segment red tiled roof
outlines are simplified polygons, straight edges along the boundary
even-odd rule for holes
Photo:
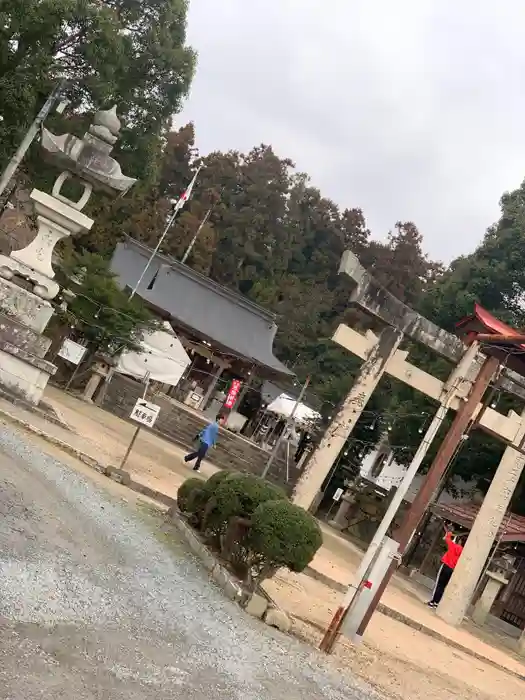
[[[479,332],[483,332],[513,336],[523,335],[523,333],[516,330],[506,324],[495,317],[477,303],[474,304],[474,313],[470,316],[466,317],[455,324],[458,331],[465,330],[476,330]]]
[[[470,502],[465,503],[439,504],[432,506],[431,510],[436,515],[463,527],[470,530],[479,511],[480,506]],[[503,542],[525,542],[525,517],[507,512],[498,533],[498,537]]]
[[[461,337],[473,337],[477,334],[498,334],[510,336],[517,336],[523,334],[496,318],[477,303],[474,306],[474,313],[456,323],[456,334]],[[508,367],[521,375],[525,377],[525,344],[518,344],[511,346],[499,346],[497,342],[483,344],[481,349],[484,354],[495,356]]]

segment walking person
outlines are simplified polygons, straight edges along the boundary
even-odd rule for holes
[[[441,567],[438,574],[432,598],[427,605],[432,608],[437,608],[441,600],[463,550],[462,544],[457,542],[451,531],[447,530],[444,539],[447,549],[441,560]]]
[[[216,419],[210,423],[201,431],[197,437],[199,444],[197,450],[185,456],[184,461],[187,463],[197,460],[193,469],[195,471],[199,471],[202,461],[205,457],[209,449],[215,445],[217,441],[219,432],[219,426],[224,424],[226,418],[221,414],[219,414]]]

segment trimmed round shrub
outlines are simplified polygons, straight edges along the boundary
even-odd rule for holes
[[[255,511],[251,519],[251,525],[248,537],[248,545],[252,554],[252,559],[260,559],[260,569],[270,572],[282,567],[286,567],[295,572],[301,572],[307,567],[322,544],[322,534],[318,523],[308,512],[286,500],[281,500],[263,502]]]
[[[223,534],[232,518],[250,518],[260,504],[272,500],[286,500],[286,495],[283,490],[273,485],[261,478],[250,474],[232,473],[218,483],[207,506],[204,525],[205,529],[213,532],[218,535]]]
[[[207,484],[201,481],[199,487],[193,489],[189,495],[187,505],[187,513],[190,517],[190,521],[196,528],[200,528],[202,524],[205,510],[210,498],[210,494],[207,488]]]
[[[210,493],[210,494],[214,492],[219,485],[226,479],[232,475],[232,472],[227,470],[221,470],[213,474],[206,482],[206,488]]]
[[[183,513],[189,513],[188,507],[192,495],[197,489],[202,490],[203,484],[202,480],[195,478],[189,478],[179,488],[177,492],[177,503],[179,510]]]

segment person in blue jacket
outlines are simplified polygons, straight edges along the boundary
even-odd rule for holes
[[[201,431],[197,437],[199,441],[199,445],[197,450],[185,456],[184,461],[187,463],[197,460],[193,469],[195,471],[199,471],[202,461],[205,457],[209,449],[215,445],[217,441],[219,432],[219,426],[224,424],[225,420],[225,416],[223,414],[219,414],[216,419],[216,420],[210,423]]]

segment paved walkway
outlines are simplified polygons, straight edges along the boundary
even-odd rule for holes
[[[134,426],[95,406],[86,404],[71,396],[50,387],[46,394],[46,400],[52,404],[72,430],[65,429],[6,401],[0,400],[0,412],[33,429],[90,457],[105,466],[118,466],[134,433]],[[478,657],[525,678],[525,667],[518,656],[501,647],[496,636],[483,635],[490,645],[474,634],[472,629],[454,629],[442,622],[424,604],[424,600],[421,590],[401,577],[395,577],[384,596],[383,601],[390,609],[411,620],[415,626],[420,625],[449,641],[456,647],[469,649]],[[127,466],[134,480],[174,498],[178,487],[190,473],[182,461],[183,451],[176,446],[146,431],[141,431]],[[305,575],[284,573],[268,584],[269,590],[281,604],[299,619],[320,628],[326,625],[341,599],[341,593]],[[422,646],[444,645],[382,614],[376,614],[366,634],[366,642],[384,654],[401,654],[415,664]],[[312,568],[324,577],[346,586],[362,555],[356,547],[330,528],[324,526],[324,544],[312,564]],[[450,664],[453,670],[462,667],[454,661],[459,654],[448,648],[446,660],[441,653],[434,652],[428,663]],[[216,471],[211,463],[204,463],[203,474],[208,475]]]

